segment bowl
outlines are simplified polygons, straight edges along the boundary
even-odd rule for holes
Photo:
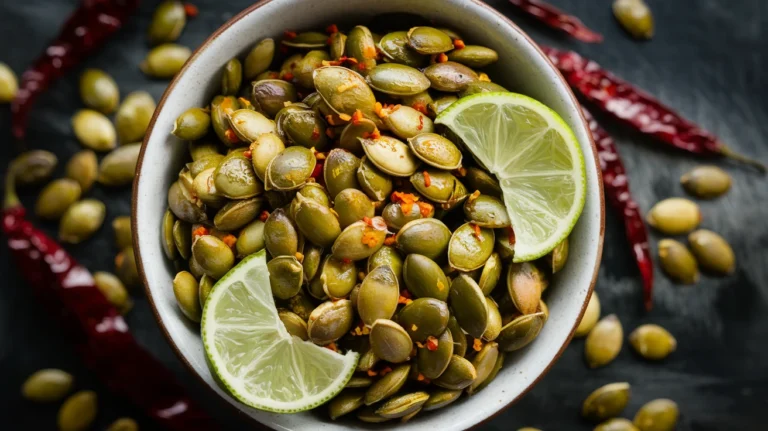
[[[366,23],[383,14],[405,13],[423,17],[422,23],[431,22],[459,30],[467,41],[489,46],[499,53],[499,61],[488,71],[501,85],[539,100],[558,112],[574,131],[585,157],[587,180],[587,195],[584,210],[571,235],[569,263],[556,275],[548,294],[549,320],[536,340],[524,349],[508,355],[503,368],[495,380],[481,392],[462,399],[445,409],[416,416],[413,420],[397,426],[406,429],[463,430],[487,420],[521,397],[541,379],[565,349],[584,310],[596,279],[602,250],[604,227],[604,204],[597,152],[576,99],[560,74],[526,34],[502,15],[482,2],[473,0],[357,0],[267,0],[253,5],[228,21],[202,44],[169,86],[157,107],[140,154],[133,198],[133,231],[139,271],[159,325],[178,356],[204,384],[246,416],[271,428],[290,430],[294,429],[335,430],[366,427],[358,422],[333,422],[324,414],[309,412],[287,415],[264,412],[242,405],[217,384],[208,366],[198,326],[187,320],[178,309],[171,286],[176,271],[163,252],[160,232],[161,220],[167,205],[167,191],[187,156],[187,146],[170,134],[174,119],[187,108],[206,105],[219,87],[221,68],[231,58],[244,55],[255,43],[265,37],[280,39],[284,30],[324,28],[334,22],[342,28],[358,23]],[[400,15],[387,18],[392,27],[406,28],[413,23]]]

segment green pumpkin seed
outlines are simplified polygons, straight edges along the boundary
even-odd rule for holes
[[[224,158],[224,159],[217,167],[213,175],[213,183],[217,194],[224,196],[231,199],[243,199],[252,197],[262,193],[264,189],[262,184],[256,177],[251,161],[249,160],[240,153],[232,153]]]
[[[500,255],[494,251],[483,266],[481,274],[479,279],[478,284],[486,297],[491,294],[496,286],[501,276],[502,268],[502,263]]]
[[[171,43],[166,43],[157,46],[150,51],[140,65],[142,72],[151,78],[166,79],[171,78],[179,72],[191,55],[191,50],[187,47]]]
[[[326,133],[326,123],[322,120],[318,114],[310,109],[305,110],[294,110],[286,112],[281,118],[281,122],[278,125],[278,133],[288,142],[308,148],[314,148],[318,151],[322,151],[328,146],[330,141]]]
[[[189,146],[189,152],[193,162],[213,156],[222,156],[216,143],[205,141],[199,141],[195,142],[190,142],[188,148]]]
[[[441,388],[453,390],[462,390],[471,385],[473,381],[477,378],[477,372],[472,363],[466,359],[457,355],[453,355],[449,364],[445,371],[436,379],[431,382]]]
[[[411,369],[411,364],[405,364],[396,367],[391,371],[371,385],[369,389],[365,392],[364,403],[369,406],[386,399],[394,395],[403,387],[407,380]]]
[[[547,255],[545,259],[549,265],[552,269],[552,273],[556,273],[560,271],[564,266],[567,261],[569,253],[569,246],[568,237],[559,244]]]
[[[379,266],[370,270],[366,277],[364,278],[357,296],[357,310],[360,317],[365,325],[370,326],[378,319],[391,319],[395,313],[398,305],[398,301],[400,293],[398,280],[393,271],[389,266]]]
[[[653,16],[649,7],[643,0],[615,0],[612,7],[615,18],[628,33],[637,39],[652,39],[654,32],[654,23]]]
[[[223,69],[221,83],[221,94],[226,95],[235,95],[239,92],[243,77],[243,69],[242,64],[236,57],[227,62]]]
[[[482,227],[495,228],[505,228],[512,225],[504,204],[500,199],[487,195],[481,195],[476,198],[467,200],[464,205],[464,213],[467,220]]]
[[[366,194],[359,190],[355,189],[345,189],[336,195],[333,209],[338,215],[341,227],[345,228],[355,222],[361,220],[374,217],[374,206]]]
[[[240,228],[244,226],[255,219],[262,207],[262,198],[252,198],[236,201],[231,201],[219,210],[214,218],[214,224],[216,228],[225,231],[232,231]]]
[[[192,248],[192,255],[197,263],[199,264],[204,273],[217,280],[227,273],[234,265],[234,255],[230,247],[220,239],[211,235],[204,235],[197,238],[194,242]]]
[[[406,362],[409,358],[413,347],[413,342],[407,332],[398,324],[390,320],[384,319],[378,319],[373,324],[369,335],[372,350],[376,357],[389,362],[396,363]]]
[[[418,168],[419,162],[405,143],[395,138],[386,136],[382,136],[376,139],[359,139],[370,162],[382,171],[390,175],[400,177],[407,177],[412,175]]]
[[[593,291],[588,303],[587,307],[575,331],[574,336],[577,337],[582,337],[587,336],[597,323],[600,318],[601,308],[599,298],[597,292]]]
[[[353,310],[350,300],[341,299],[336,301],[329,301],[322,304],[313,310],[309,317],[308,326],[308,334],[311,341],[319,345],[326,345],[339,339],[351,329],[353,324]]]
[[[345,49],[347,56],[357,59],[357,68],[363,76],[367,74],[376,67],[376,46],[372,34],[368,28],[364,26],[355,26],[348,34],[346,42]]]
[[[15,97],[18,91],[18,79],[10,67],[4,63],[0,62],[0,103],[10,103]]]
[[[101,202],[94,199],[87,199],[75,203],[69,206],[61,217],[59,228],[59,239],[63,242],[74,244],[79,243],[89,238],[99,230],[103,223],[106,213],[106,206]]]
[[[239,234],[236,243],[237,258],[241,258],[259,251],[265,247],[265,241],[264,237],[265,223],[259,220],[253,220],[242,229]]]
[[[267,168],[266,175],[266,185],[280,191],[286,191],[298,189],[306,183],[314,170],[316,162],[315,156],[311,150],[300,146],[295,146],[286,148],[271,160]]]
[[[375,409],[371,407],[372,408],[367,408],[362,410],[358,412],[357,417],[360,421],[367,423],[382,423],[391,419],[385,418],[376,414]]]
[[[289,305],[291,310],[302,318],[303,320],[308,321],[310,314],[314,310],[315,306],[314,302],[301,290],[298,294],[293,297],[289,299]]]
[[[239,109],[229,114],[229,123],[232,129],[239,139],[246,142],[252,142],[256,140],[259,135],[266,133],[274,133],[277,131],[275,122],[269,119],[261,113],[247,109]]]
[[[119,418],[112,423],[105,431],[139,431],[139,427],[135,420],[128,418]]]
[[[524,262],[522,263],[510,263],[507,274],[507,285],[509,295],[518,311],[523,314],[529,314],[536,313],[541,298],[541,294],[547,287],[548,281],[544,273],[533,262]]]
[[[173,129],[171,133],[183,140],[197,140],[203,138],[208,132],[210,128],[211,118],[207,109],[193,107],[182,113],[175,121]]]
[[[300,33],[294,37],[289,39],[285,39],[280,42],[284,45],[293,48],[310,49],[325,48],[328,36],[323,33],[312,31]]]
[[[409,222],[400,229],[395,238],[398,248],[405,254],[410,254],[412,253],[421,254],[433,260],[440,260],[445,256],[451,236],[451,232],[444,223],[439,220],[431,218],[423,218],[425,219],[414,220]]]
[[[333,256],[339,259],[348,259],[354,261],[365,259],[370,256],[383,246],[387,231],[386,224],[381,217],[374,217],[369,221],[370,225],[364,221],[355,222],[344,229],[336,239],[331,249]]]
[[[636,352],[646,359],[653,360],[662,360],[676,350],[677,342],[673,335],[661,326],[653,324],[647,324],[637,327],[629,336],[629,341]]]
[[[192,274],[186,271],[180,271],[175,277],[173,281],[173,287],[174,295],[181,311],[188,319],[194,322],[200,322],[202,315],[202,309],[199,296],[199,286],[198,282]]]
[[[186,14],[182,2],[175,0],[167,0],[160,3],[155,9],[147,34],[150,44],[154,45],[176,41],[186,25]]]
[[[215,169],[223,160],[222,158],[221,161],[214,166],[201,172],[196,176],[195,176],[192,184],[193,194],[208,207],[213,208],[223,208],[228,200],[223,196],[219,194],[217,189],[216,189],[214,177],[216,169]]]
[[[230,122],[229,115],[242,107],[240,103],[234,96],[217,96],[211,101],[210,108],[210,112],[211,120],[214,131],[222,143],[229,147],[237,143],[239,138],[234,134],[234,130],[230,130]],[[264,122],[257,120],[260,125]],[[242,115],[247,116],[247,114]]]
[[[116,275],[106,272],[95,272],[93,275],[94,279],[94,283],[110,303],[117,308],[120,313],[124,315],[132,308],[133,303],[124,285]]]
[[[473,395],[482,384],[489,378],[495,367],[499,354],[499,345],[492,341],[485,344],[473,359],[472,364],[477,372],[477,376],[473,381],[466,389],[466,390],[469,395]]]
[[[625,382],[608,384],[601,387],[592,392],[584,401],[582,405],[582,416],[589,420],[597,422],[618,416],[628,404],[630,395],[630,385]]]
[[[298,97],[296,89],[292,83],[278,79],[265,79],[252,82],[251,97],[252,101],[257,110],[261,111],[266,115],[270,117],[275,117],[280,110],[284,108],[286,103],[291,103],[296,102]]]
[[[408,44],[410,48],[423,55],[429,55],[443,53],[452,50],[454,47],[452,39],[449,35],[442,31],[432,27],[413,27],[407,32]]]
[[[368,273],[381,266],[388,266],[392,271],[399,282],[402,283],[403,265],[403,259],[397,251],[392,246],[384,246],[369,257],[367,261],[367,265],[366,269]]]
[[[386,114],[383,120],[384,124],[393,134],[402,139],[410,139],[422,133],[432,132],[434,129],[434,124],[430,118],[413,108],[408,106],[400,106],[396,108],[387,108],[383,110]]]
[[[342,232],[339,222],[339,218],[331,212],[328,207],[316,201],[297,194],[292,208],[295,208],[294,217],[296,225],[307,240],[321,247],[330,247]]]
[[[420,347],[417,351],[417,360],[418,370],[426,379],[437,379],[448,367],[452,358],[454,350],[453,338],[450,330],[445,330],[437,339],[437,349],[433,351],[426,347]]]
[[[698,226],[701,220],[701,213],[697,204],[687,199],[681,198],[671,198],[660,201],[647,213],[646,220],[650,225],[666,235],[681,235],[690,232]]]
[[[162,222],[162,227],[161,232],[163,249],[168,259],[175,260],[178,255],[178,251],[174,242],[173,233],[173,227],[176,221],[176,218],[169,208],[165,213]]]
[[[428,58],[411,49],[408,45],[408,33],[404,31],[397,31],[384,35],[377,45],[385,57],[385,61],[401,64],[416,68],[420,68],[427,65]]]
[[[283,142],[275,133],[266,133],[258,136],[250,146],[252,164],[256,175],[262,181],[266,181],[266,172],[270,162],[286,148]]]
[[[79,391],[67,398],[58,411],[57,424],[59,431],[83,431],[89,428],[96,418],[97,412],[97,396],[95,392],[91,391]]]
[[[448,328],[451,332],[453,340],[454,348],[453,354],[463,357],[466,354],[468,347],[467,337],[465,333],[461,328],[456,318],[452,315],[449,319],[448,324]]]
[[[81,74],[79,85],[81,99],[85,105],[104,114],[110,114],[115,111],[119,102],[119,90],[117,85],[113,78],[103,70],[97,69],[87,69]]]
[[[373,111],[376,100],[372,91],[360,74],[344,67],[331,66],[319,68],[313,72],[314,86],[322,98],[335,113],[351,115],[358,109],[364,114],[370,115]]]
[[[198,289],[199,293],[199,299],[201,308],[203,308],[216,282],[217,281],[207,275],[203,275],[199,281],[199,285]]]
[[[406,214],[403,212],[404,204],[397,202],[392,202],[386,205],[382,212],[382,216],[390,229],[394,231],[398,231],[406,224],[414,220],[433,217],[435,213],[434,208],[432,205],[424,201],[420,201],[410,206],[410,211]]]
[[[685,284],[692,284],[697,282],[699,278],[698,264],[694,256],[685,245],[677,241],[670,239],[662,239],[658,245],[659,262],[663,270],[675,281]]]
[[[402,308],[397,317],[398,322],[409,334],[412,340],[420,342],[424,342],[429,336],[437,336],[443,333],[447,327],[448,320],[450,316],[447,304],[443,301],[432,298],[417,298]]]
[[[451,61],[440,63],[436,63],[426,68],[424,73],[430,81],[432,88],[439,91],[452,92],[459,92],[465,89],[468,84],[478,80],[477,74],[470,68],[459,63]]]
[[[323,63],[329,61],[330,59],[328,52],[321,50],[313,50],[308,52],[298,64],[294,72],[294,81],[300,86],[306,88],[312,88],[314,84],[313,73],[318,68],[323,67]]]
[[[279,256],[269,261],[267,265],[269,272],[269,277],[273,295],[280,299],[288,299],[296,295],[301,288],[303,280],[303,268],[298,260],[292,256]]]
[[[430,104],[428,106],[429,109],[435,117],[446,109],[454,102],[458,100],[458,97],[455,95],[444,95],[444,96],[437,98]]]
[[[449,263],[452,267],[462,271],[472,271],[476,269],[481,268],[490,257],[493,252],[495,239],[493,230],[485,228],[480,228],[480,235],[478,236],[472,223],[466,223],[454,231],[449,242],[448,253],[448,259]]]
[[[353,376],[347,383],[344,388],[368,388],[374,383],[374,379],[370,377],[366,376]]]
[[[204,206],[200,200],[192,198],[187,190],[181,186],[179,181],[175,181],[170,187],[168,193],[168,200],[169,208],[177,218],[192,223],[199,223],[207,220],[207,215]]]
[[[633,421],[634,425],[641,431],[673,431],[676,427],[679,415],[679,410],[677,405],[674,401],[667,399],[656,399],[647,403],[640,408],[636,414]]]
[[[497,357],[496,362],[493,367],[486,379],[479,385],[474,390],[474,394],[480,391],[489,385],[496,377],[503,366],[505,354],[500,351]]]
[[[497,180],[485,171],[476,167],[468,167],[466,174],[462,179],[466,183],[470,190],[479,190],[482,196],[484,195],[499,198],[501,197],[501,189]]]
[[[324,166],[324,178],[329,195],[333,200],[343,190],[351,188],[360,189],[357,179],[357,171],[362,161],[352,153],[342,149],[333,149],[327,155]]]
[[[546,320],[543,312],[531,314],[517,317],[502,327],[499,335],[496,340],[499,345],[501,350],[507,352],[518,350],[524,347],[534,340],[540,332]]]
[[[413,393],[397,396],[390,399],[375,411],[376,414],[388,419],[401,418],[408,416],[420,410],[429,397],[429,394],[425,392],[417,392]]]
[[[70,392],[73,386],[74,379],[71,374],[59,369],[41,369],[28,377],[22,385],[21,393],[24,398],[31,401],[43,403],[58,401]]]
[[[704,271],[720,275],[725,275],[733,273],[736,264],[733,250],[724,238],[712,231],[704,229],[700,229],[689,234],[688,239],[691,250],[697,261]]]
[[[374,367],[380,360],[374,353],[372,349],[369,348],[368,350],[364,351],[361,355],[356,371],[361,372],[366,372]]]
[[[35,205],[35,214],[41,218],[51,220],[57,220],[62,217],[66,210],[80,198],[81,194],[81,188],[78,182],[67,178],[63,178],[55,180],[47,185],[40,193]]]
[[[469,96],[474,94],[492,92],[508,92],[508,90],[500,85],[491,82],[481,81],[475,81],[467,84],[464,89],[460,91],[458,95],[460,98]]]
[[[376,125],[373,121],[364,118],[351,122],[345,126],[339,138],[339,147],[360,156],[363,152],[362,146],[358,138],[362,138],[373,134],[376,129],[377,131]]]
[[[304,279],[308,284],[315,276],[320,266],[322,257],[323,249],[310,243],[304,245],[302,265],[304,273]]]
[[[257,43],[246,56],[243,67],[244,77],[248,80],[252,80],[260,74],[268,69],[273,60],[275,48],[274,40],[270,38],[266,38]]]
[[[271,213],[266,221],[264,229],[264,238],[267,251],[274,257],[281,256],[294,256],[298,249],[298,244],[299,240],[297,230],[295,226],[283,209],[277,209]]]
[[[144,137],[156,107],[155,101],[150,94],[144,91],[136,91],[127,95],[118,109],[115,118],[115,126],[119,142],[124,143],[122,144],[142,141]],[[95,147],[94,150],[99,151]]]
[[[594,428],[594,431],[640,431],[630,420],[623,418],[614,418],[603,422]]]
[[[461,390],[450,390],[438,389],[431,393],[429,398],[423,406],[423,411],[433,411],[448,405],[459,399],[463,391]]]
[[[336,32],[330,35],[328,41],[330,58],[334,60],[338,60],[345,55],[346,50],[345,46],[348,38],[344,33]]]
[[[410,293],[419,298],[434,298],[445,303],[448,299],[450,288],[450,282],[441,269],[438,264],[428,257],[415,253],[408,253],[404,261],[402,270],[404,282]]]
[[[473,45],[467,45],[462,48],[451,51],[448,55],[448,60],[459,63],[472,68],[483,68],[498,61],[498,53],[492,49],[483,46]]]
[[[426,197],[431,201],[441,203],[446,203],[450,201],[454,191],[457,180],[454,175],[446,171],[431,168],[424,171],[414,173],[410,178],[410,182],[418,192]],[[427,186],[427,178],[429,178],[429,186]]]
[[[426,132],[422,133],[408,140],[409,145],[414,154],[420,159],[431,166],[445,170],[451,170],[458,169],[461,165],[462,159],[462,155],[458,147],[450,141],[442,136],[434,133],[430,133]]]
[[[95,153],[91,150],[82,150],[71,157],[66,166],[66,177],[74,180],[78,182],[82,192],[87,192],[91,188],[97,177],[98,173],[98,162]]]
[[[107,186],[124,186],[132,183],[135,176],[136,168],[141,147],[141,144],[137,144],[123,145],[113,150],[103,158],[99,166],[98,182]]]
[[[690,194],[701,199],[710,199],[724,195],[730,189],[732,181],[730,175],[725,171],[718,167],[709,165],[704,165],[695,168],[681,177],[680,181],[684,189]]]
[[[88,109],[81,109],[73,116],[71,121],[73,130],[78,141],[86,147],[96,151],[107,151],[115,148],[117,137],[115,129],[109,119],[103,114],[97,111]]]
[[[488,310],[485,298],[476,282],[465,274],[461,274],[452,281],[449,295],[451,308],[453,313],[462,329],[475,338],[481,338],[487,327],[488,323]]]
[[[352,412],[363,405],[364,393],[359,391],[344,390],[332,399],[328,404],[329,415],[333,421],[340,417]]]
[[[377,91],[394,96],[407,96],[417,94],[428,89],[431,83],[422,72],[415,68],[403,64],[391,63],[384,63],[373,68],[368,75],[366,79],[371,88]]]
[[[201,267],[199,263],[197,263],[193,255],[188,261],[189,271],[196,279],[201,279],[205,274]]]
[[[364,155],[357,170],[356,175],[360,188],[366,193],[368,197],[377,202],[385,200],[391,193],[393,189],[393,183],[391,177],[381,171],[369,161],[367,156]]]
[[[486,297],[485,299],[487,304],[488,314],[488,324],[482,336],[483,339],[487,341],[493,341],[499,336],[502,326],[502,318],[498,307],[492,298]],[[548,310],[544,315],[548,318]]]
[[[588,335],[585,344],[585,357],[587,364],[590,368],[595,368],[604,366],[613,361],[619,353],[623,344],[623,328],[618,318],[613,313],[600,320]]]
[[[128,247],[119,252],[115,259],[115,273],[126,286],[130,287],[140,285],[141,281],[139,277],[138,272],[135,255],[132,247]]]
[[[357,272],[354,263],[342,261],[329,255],[322,262],[319,275],[311,284],[319,284],[324,294],[323,296],[327,296],[333,299],[348,297],[350,293],[357,283]]]

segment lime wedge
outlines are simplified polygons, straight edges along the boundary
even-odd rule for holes
[[[244,259],[216,283],[205,304],[202,321],[202,336],[205,350],[213,370],[230,393],[246,405],[273,412],[292,413],[311,409],[324,403],[341,391],[354,372],[359,354],[352,352],[343,355],[289,335],[281,321],[271,292],[265,252],[261,251]]]
[[[506,208],[511,219],[516,238],[514,257],[515,262],[529,261],[544,256],[569,235],[580,215],[585,202],[586,178],[583,156],[577,138],[559,115],[542,103],[523,95],[512,93],[481,93],[457,100],[438,116],[435,122],[446,126],[460,138],[476,160],[496,176],[500,183]]]

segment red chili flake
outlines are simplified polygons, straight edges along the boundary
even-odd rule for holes
[[[228,140],[229,142],[234,144],[235,143],[239,142],[239,138],[237,136],[231,128],[230,128],[225,131],[225,136]]]
[[[417,127],[417,130],[422,130],[424,126],[424,117],[421,115],[419,115],[419,123]]]
[[[268,211],[264,210],[260,213],[259,219],[260,221],[265,222],[268,218],[270,215],[270,213]]]
[[[418,205],[420,214],[422,218],[426,218],[430,217],[433,213],[434,211],[434,207],[430,203],[424,202],[418,202],[417,205]]]
[[[323,165],[323,163],[319,162],[317,163],[316,163],[315,167],[310,177],[316,179],[316,180],[322,177]]]
[[[544,23],[550,27],[563,31],[578,40],[589,43],[597,43],[602,42],[603,36],[587,27],[583,22],[576,17],[568,14],[541,0],[510,0],[511,3],[519,8],[528,15]]]
[[[426,187],[430,187],[431,185],[431,178],[428,172],[427,171],[423,171],[424,182]]]
[[[378,128],[377,128],[370,134],[370,138],[375,139],[379,139],[381,136],[381,134]]]
[[[473,350],[478,351],[482,350],[483,344],[482,340],[480,339],[475,338],[473,344]]]
[[[286,81],[291,81],[295,78],[294,77],[293,73],[289,72],[285,72],[287,73],[283,74],[283,78],[282,79]]]
[[[209,234],[209,230],[205,227],[204,226],[200,226],[194,230],[192,234],[193,240],[201,236],[204,236]]]
[[[341,259],[342,263],[347,264],[347,265],[352,263],[352,260],[348,258],[345,258]]]
[[[334,34],[338,32],[339,32],[338,28],[336,24],[332,24],[327,27],[326,27],[325,31],[329,34]]]
[[[395,242],[395,237],[394,235],[390,235],[385,238],[384,245],[390,246],[394,244]]]
[[[374,370],[368,370],[367,373],[368,376],[371,377],[375,377],[378,373]]]
[[[412,295],[407,289],[403,289],[400,291],[400,295],[408,299],[412,299]]]
[[[355,125],[359,125],[360,121],[364,118],[362,113],[358,108],[353,114],[351,118],[351,122]]]
[[[388,366],[387,366],[380,370],[379,375],[383,377],[384,376],[389,373],[392,372],[392,368]]]
[[[311,137],[311,140],[315,140],[319,139],[320,135],[320,132],[318,127],[316,125],[313,129]]]
[[[425,115],[428,115],[427,108],[426,104],[424,102],[420,101],[415,101],[411,106],[412,108]]]
[[[284,37],[287,39],[291,40],[297,37],[297,32],[293,31],[285,31],[284,33]]]
[[[435,351],[439,348],[439,343],[437,338],[433,336],[429,336],[426,341],[426,348],[430,351]]]
[[[358,60],[356,58],[352,57],[343,56],[339,59],[344,62],[348,62],[354,64],[358,64]]]
[[[363,222],[369,226],[372,226],[372,221],[370,217],[364,216],[362,220]]]
[[[448,61],[448,58],[446,54],[445,53],[441,53],[437,55],[436,60],[437,63],[444,63]]]
[[[462,39],[456,39],[453,41],[455,49],[459,50],[465,48],[466,45],[465,44]]]
[[[334,342],[331,343],[325,346],[324,347],[335,352],[337,352],[339,351],[338,348]]]
[[[252,158],[252,154],[251,150],[246,150],[243,152],[243,156],[246,158],[250,159]]]
[[[359,71],[364,71],[366,70],[366,66],[365,63],[359,63],[358,62],[357,67]]]
[[[471,225],[474,231],[474,236],[480,241],[482,241],[481,230],[480,226],[476,224],[472,223]]]
[[[189,3],[184,3],[183,5],[186,16],[190,18],[194,18],[198,16],[199,15],[199,11],[198,7],[193,4]]]
[[[333,41],[332,37],[328,37],[326,40],[326,45],[330,45],[334,42]],[[324,62],[325,64],[325,61]]]
[[[506,228],[507,229],[508,237],[508,242],[510,246],[514,246],[515,242],[516,244],[516,239],[514,231],[512,227],[511,226]]]
[[[326,128],[326,129],[325,133],[327,137],[332,139],[335,138],[335,134],[332,128]]]
[[[230,234],[228,234],[221,238],[221,239],[225,244],[231,248],[235,246],[237,239],[234,235]]]

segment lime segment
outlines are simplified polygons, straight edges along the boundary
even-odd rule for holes
[[[504,201],[514,229],[516,240],[513,261],[520,262],[533,260],[545,255],[569,235],[582,212],[585,200],[586,177],[583,157],[577,138],[557,113],[535,100],[520,94],[500,92],[496,93],[481,93],[463,98],[454,103],[439,115],[435,122],[446,126],[458,136],[477,161],[497,177],[502,189]]]
[[[209,296],[203,312],[202,334],[205,350],[212,368],[226,388],[243,403],[262,410],[283,413],[292,413],[311,409],[324,403],[340,392],[351,377],[357,364],[358,354],[353,352],[343,355],[289,335],[279,318],[270,287],[265,252],[261,251],[246,258],[217,282]]]

